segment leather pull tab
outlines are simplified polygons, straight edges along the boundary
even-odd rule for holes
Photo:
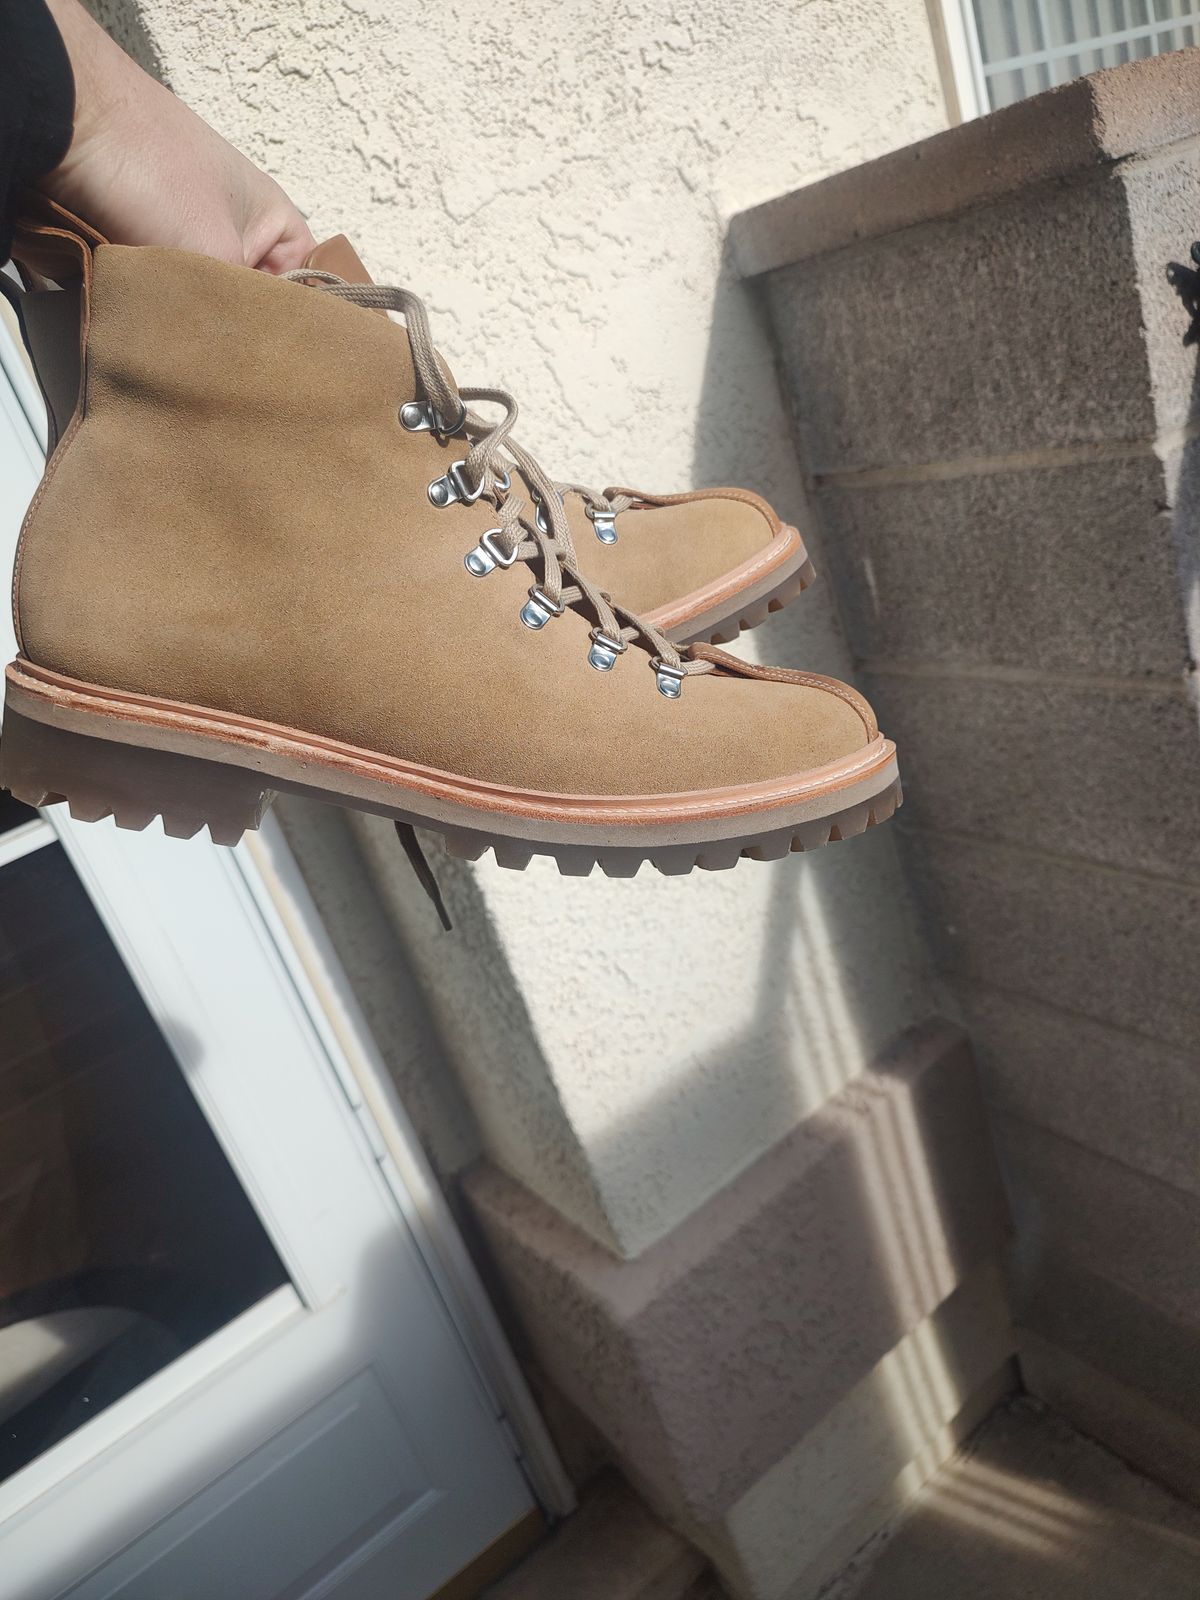
[[[18,224],[24,223],[31,228],[43,227],[74,234],[93,248],[111,242],[88,222],[40,191],[26,187],[20,193],[17,210]]]
[[[334,273],[350,284],[370,285],[373,281],[353,246],[344,234],[338,234],[315,246],[304,264],[314,269]]]
[[[95,228],[43,194],[28,189],[21,192],[15,217],[12,254],[28,287],[37,287],[37,278],[61,285],[81,281],[90,288],[92,253],[97,247],[108,242]]]
[[[94,250],[107,242],[97,230],[43,194],[27,189],[21,193],[14,223],[12,254],[24,284],[18,315],[21,331],[48,413],[49,448],[53,451],[82,402]]]

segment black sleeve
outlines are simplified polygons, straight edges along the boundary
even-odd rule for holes
[[[43,0],[0,0],[0,265],[8,259],[11,242],[12,206],[19,189],[55,167],[64,158],[72,137],[75,100],[74,78],[63,41]]]

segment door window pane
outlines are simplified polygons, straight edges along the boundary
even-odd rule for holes
[[[994,109],[1089,72],[1194,44],[1200,19],[1200,7],[1195,0],[972,0],[989,104]]]
[[[287,1280],[284,1268],[64,852],[53,843],[0,868],[0,1479],[13,1472]],[[0,827],[27,820],[5,808]]]
[[[6,790],[0,790],[0,834],[38,819],[38,812],[16,800]]]

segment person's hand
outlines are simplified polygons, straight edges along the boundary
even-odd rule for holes
[[[76,116],[74,137],[63,163],[38,182],[47,194],[85,219],[114,243],[172,246],[277,273],[300,267],[315,244],[306,221],[278,185],[132,61],[75,0],[47,0],[70,57],[76,81]]]

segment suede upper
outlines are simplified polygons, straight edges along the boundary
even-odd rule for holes
[[[716,489],[673,496],[654,496],[630,489],[625,492],[644,502],[621,511],[615,521],[616,543],[607,544],[598,539],[581,497],[573,492],[566,496],[566,509],[581,565],[595,581],[640,613],[650,614],[707,585],[765,550],[780,526],[768,504],[747,492]]]
[[[639,502],[617,514],[614,543],[599,540],[581,494],[567,493],[565,505],[581,568],[603,588],[645,615],[675,606],[683,598],[714,583],[765,551],[782,527],[772,507],[759,496],[741,488],[715,488],[663,495],[628,489],[618,491]],[[338,234],[314,248],[308,264],[356,283],[370,283],[370,275],[348,239]]]
[[[657,794],[730,786],[798,773],[862,750],[875,729],[853,691],[751,678],[725,668],[686,680],[677,702],[658,693],[648,651],[633,644],[608,673],[588,665],[591,619],[570,609],[534,633],[517,616],[538,571],[524,562],[475,578],[463,558],[496,517],[489,502],[434,507],[427,486],[466,450],[461,441],[403,429],[398,408],[418,395],[405,328],[312,287],[178,251],[100,245],[94,252],[83,413],[56,451],[26,524],[16,577],[19,639],[32,662],[95,684],[249,715],[489,782],[561,794]],[[622,514],[621,541],[636,574],[652,514],[679,546],[708,540],[684,505]],[[721,504],[712,538],[762,538],[743,503]]]

